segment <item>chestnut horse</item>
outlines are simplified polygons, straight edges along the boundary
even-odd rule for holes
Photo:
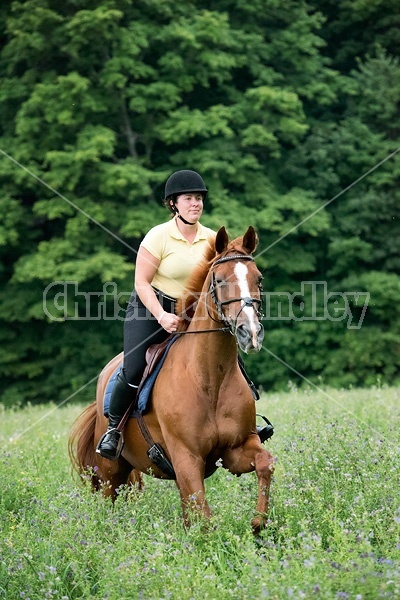
[[[265,525],[273,467],[273,457],[263,447],[256,431],[255,401],[238,364],[238,345],[245,352],[260,350],[264,334],[260,321],[261,291],[261,275],[251,255],[257,246],[257,237],[253,228],[249,227],[245,235],[230,242],[223,226],[207,250],[203,261],[195,270],[189,282],[186,292],[178,301],[177,312],[184,318],[182,332],[171,348],[153,387],[150,407],[144,416],[145,423],[154,441],[159,444],[173,466],[180,495],[185,525],[190,523],[191,510],[208,517],[211,513],[205,495],[204,479],[216,471],[216,462],[236,475],[256,471],[258,482],[258,497],[255,516],[252,521],[253,532],[257,533]],[[141,432],[136,418],[129,419],[125,427],[123,452],[118,460],[110,461],[95,453],[97,442],[106,429],[108,420],[103,416],[103,397],[107,382],[122,358],[120,353],[103,369],[97,384],[97,400],[82,413],[75,423],[69,440],[70,456],[76,468],[81,474],[88,469],[93,488],[102,490],[104,495],[115,498],[117,486],[129,482],[142,483],[141,473],[149,473],[158,478],[170,478],[149,459],[147,452],[149,447]]]

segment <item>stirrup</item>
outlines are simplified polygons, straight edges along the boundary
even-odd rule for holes
[[[109,460],[117,460],[120,456],[121,453],[124,446],[124,442],[123,431],[116,428],[107,429],[105,433],[101,437],[96,447],[95,452],[103,457]],[[118,442],[115,451],[113,455],[109,454],[101,448],[102,443],[107,435],[116,432],[119,436]]]
[[[268,419],[268,418],[263,415],[257,413],[256,416],[261,417],[264,421],[267,424],[263,427],[257,426],[257,432],[260,438],[261,442],[262,443],[263,443],[272,437],[274,433],[274,428],[272,424]]]

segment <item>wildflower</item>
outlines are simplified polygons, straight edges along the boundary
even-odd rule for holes
[[[303,562],[304,566],[307,567],[311,567],[313,566],[315,562],[315,558],[314,557],[310,557],[310,559],[305,559]]]

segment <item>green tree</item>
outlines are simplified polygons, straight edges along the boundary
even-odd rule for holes
[[[203,174],[211,191],[204,223],[212,227],[227,226],[232,235],[241,234],[250,223],[256,227],[260,238],[258,262],[267,275],[266,290],[298,291],[300,282],[323,277],[333,290],[376,289],[382,284],[388,292],[378,297],[368,330],[348,331],[337,324],[269,322],[266,340],[268,352],[247,361],[253,378],[267,387],[284,385],[291,374],[288,364],[308,377],[335,383],[363,383],[370,363],[370,381],[380,371],[390,382],[395,376],[395,361],[384,354],[397,348],[388,331],[377,359],[370,360],[373,337],[389,328],[385,320],[395,292],[398,249],[396,176],[392,161],[332,204],[325,204],[394,149],[397,135],[398,62],[392,57],[397,44],[391,24],[397,10],[393,3],[380,4],[386,19],[359,38],[350,36],[347,21],[362,23],[364,2],[340,3],[339,16],[333,14],[333,2],[219,0],[215,2],[140,0],[67,1],[61,5],[53,0],[17,0],[0,7],[1,52],[0,57],[0,165],[2,222],[0,226],[1,277],[0,284],[0,363],[3,376],[3,400],[8,403],[54,399],[63,400],[97,375],[106,361],[122,347],[121,320],[69,320],[86,313],[85,297],[74,293],[102,292],[105,282],[116,283],[106,297],[107,314],[124,303],[132,287],[135,253],[145,231],[167,217],[160,203],[165,179],[176,168],[194,168]],[[55,307],[60,289],[54,282],[77,282],[63,312]],[[90,298],[90,312],[97,316],[104,298]],[[354,363],[353,356],[361,356],[367,347],[364,359]],[[371,20],[377,14],[366,8]],[[379,85],[384,94],[374,94]]]
[[[315,120],[301,149],[292,153],[285,166],[288,175],[302,187],[309,185],[315,189],[330,216],[330,226],[323,239],[319,239],[315,252],[316,268],[313,272],[303,273],[301,277],[326,281],[329,289],[346,293],[357,291],[370,294],[369,306],[360,330],[348,328],[345,319],[341,324],[329,323],[313,324],[300,322],[286,330],[277,326],[273,346],[277,354],[282,333],[287,337],[281,357],[314,382],[322,381],[335,385],[371,385],[377,381],[398,381],[400,361],[399,347],[400,315],[393,297],[400,291],[399,264],[399,202],[398,181],[400,164],[398,139],[399,121],[397,108],[400,96],[399,81],[399,61],[380,49],[374,56],[368,56],[342,80],[343,86],[340,96],[340,111],[338,120]],[[283,375],[283,367],[278,365],[265,384],[273,386],[273,379]],[[307,338],[312,331],[312,354]],[[360,307],[352,306],[358,314]]]

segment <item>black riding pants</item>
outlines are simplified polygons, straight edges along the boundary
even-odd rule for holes
[[[128,382],[134,385],[139,385],[142,376],[146,365],[145,357],[147,349],[150,345],[163,342],[170,334],[160,326],[155,318],[146,308],[141,301],[134,289],[131,296],[127,307],[124,325],[124,369],[126,378]],[[175,300],[164,295],[160,291],[155,290],[159,301],[166,312],[175,313]]]

